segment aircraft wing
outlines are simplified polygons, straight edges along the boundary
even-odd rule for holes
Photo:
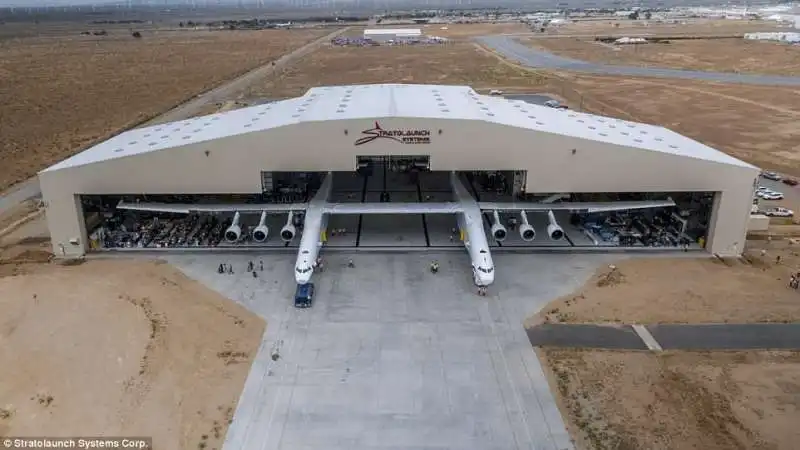
[[[458,213],[463,211],[461,204],[454,202],[423,202],[413,203],[410,202],[406,203],[329,203],[324,208],[326,213],[335,214],[437,214]]]
[[[599,212],[624,211],[625,210],[659,208],[664,207],[671,207],[676,205],[672,199],[667,200],[645,201],[590,202],[572,202],[550,203],[546,204],[538,203],[512,202],[505,203],[479,202],[479,208],[483,210],[512,211],[557,211],[586,212],[590,213]]]
[[[271,213],[286,213],[290,211],[304,211],[307,207],[307,203],[277,204],[195,204],[161,203],[147,202],[127,203],[122,201],[117,205],[117,209],[139,211],[183,214],[196,213],[220,213],[225,212],[258,213],[264,212]]]

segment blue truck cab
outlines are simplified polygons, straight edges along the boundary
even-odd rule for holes
[[[296,308],[307,308],[311,307],[313,303],[314,289],[314,283],[307,283],[305,284],[298,284],[296,290],[294,303]]]

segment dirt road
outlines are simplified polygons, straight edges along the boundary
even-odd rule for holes
[[[200,95],[193,99],[147,122],[144,126],[180,120],[190,117],[196,114],[209,104],[227,99],[243,90],[260,78],[270,74],[274,70],[286,67],[290,63],[306,55],[334,37],[346,32],[349,28],[342,28],[303,46],[283,56],[272,63],[257,68],[225,84]],[[0,215],[27,199],[41,197],[41,192],[37,177],[33,177],[15,186],[0,195]]]

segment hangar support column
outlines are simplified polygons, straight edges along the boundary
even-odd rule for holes
[[[43,199],[45,203],[46,215],[54,255],[58,258],[73,258],[85,255],[88,241],[83,211],[79,195],[68,193],[55,193],[43,188]]]
[[[736,257],[741,255],[744,249],[748,227],[749,218],[752,204],[752,186],[743,184],[735,190],[729,190],[715,193],[708,233],[707,251],[726,257]]]

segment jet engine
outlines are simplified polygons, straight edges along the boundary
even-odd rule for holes
[[[252,233],[252,238],[257,242],[263,242],[267,240],[269,230],[266,224],[267,213],[263,210],[258,224],[254,229]]]
[[[280,234],[281,238],[284,242],[291,242],[294,238],[296,234],[296,228],[293,224],[293,212],[289,212],[287,222],[281,230]]]
[[[536,233],[534,227],[530,225],[525,211],[520,211],[521,220],[521,224],[519,228],[519,233],[522,240],[528,242],[532,241],[536,238]]]
[[[558,224],[552,211],[548,211],[548,216],[549,224],[547,228],[547,232],[551,239],[552,240],[557,241],[563,239],[565,235],[563,230]]]
[[[236,212],[233,219],[232,224],[227,229],[224,234],[225,238],[228,242],[236,242],[240,239],[241,235],[240,217],[240,213]]]
[[[505,240],[507,236],[507,231],[505,227],[500,223],[500,219],[498,211],[493,212],[494,223],[491,228],[491,233],[495,240],[499,242]]]

